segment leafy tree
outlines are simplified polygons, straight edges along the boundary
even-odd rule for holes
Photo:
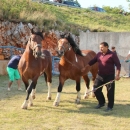
[[[103,9],[108,13],[116,14],[120,13],[120,11],[124,12],[124,10],[122,6],[121,5],[118,7],[113,7],[107,6],[103,6]]]

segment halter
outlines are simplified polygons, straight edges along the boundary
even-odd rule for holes
[[[63,48],[64,52],[63,56],[64,56],[65,60],[73,66],[74,66],[78,69],[80,68],[74,64],[70,61],[68,60],[64,54],[65,54],[66,51],[70,50],[70,46],[71,48],[69,41],[68,44],[69,45],[68,48],[64,48],[66,47],[64,45],[58,46],[59,49],[59,47]],[[75,53],[75,58],[77,63],[78,61]]]
[[[38,45],[35,45],[33,49],[32,48],[33,51],[33,55],[35,52],[36,47],[41,47],[41,44],[36,44]]]
[[[30,40],[29,46],[33,51],[33,55],[35,55],[35,50],[37,47],[41,47],[41,44],[37,44],[33,47],[32,45],[31,47],[31,36],[29,40]]]
[[[62,47],[61,48],[63,49],[64,53],[63,55],[64,55],[66,51],[70,50],[70,46],[71,47],[68,41],[68,46],[69,44],[68,48],[64,48],[66,47],[63,45],[59,45],[58,48]]]

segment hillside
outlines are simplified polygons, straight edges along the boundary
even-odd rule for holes
[[[42,28],[44,27],[45,30],[55,29],[56,30],[69,31],[75,34],[78,34],[80,29],[81,30],[85,31],[89,29],[91,31],[103,31],[122,32],[126,32],[130,31],[130,15],[126,16],[119,14],[102,13],[98,12],[91,11],[87,9],[81,9],[66,7],[60,7],[52,5],[43,4],[35,2],[32,2],[28,0],[0,0],[0,19],[3,20],[15,21],[30,22],[35,24]]]

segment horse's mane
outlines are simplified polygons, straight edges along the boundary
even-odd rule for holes
[[[75,53],[81,56],[83,56],[83,55],[77,44],[75,42],[73,38],[70,33],[68,34],[63,34],[59,35],[62,37],[60,38],[66,38],[72,47]]]

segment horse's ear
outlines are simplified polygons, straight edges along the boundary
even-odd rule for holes
[[[31,32],[33,35],[34,33],[34,31],[32,27]]]
[[[43,34],[45,32],[43,28],[42,31]]]

